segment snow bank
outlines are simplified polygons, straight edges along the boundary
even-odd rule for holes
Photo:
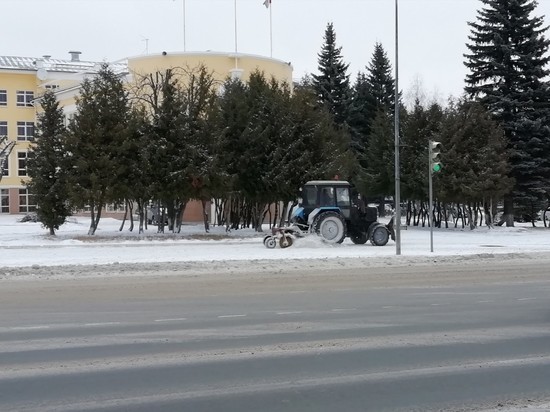
[[[185,225],[180,234],[156,234],[156,227],[150,227],[144,235],[128,231],[127,227],[119,232],[120,221],[113,219],[102,219],[95,236],[87,236],[88,219],[84,217],[71,218],[69,222],[62,226],[55,237],[49,236],[39,223],[18,221],[22,216],[0,215],[0,278],[79,276],[112,273],[123,275],[139,268],[153,272],[177,270],[188,269],[189,273],[202,273],[206,271],[279,271],[309,268],[325,269],[424,264],[439,262],[459,262],[465,264],[494,259],[550,259],[550,229],[521,226],[511,228],[499,227],[491,229],[485,227],[474,229],[434,229],[434,252],[430,253],[430,233],[428,228],[410,227],[402,231],[402,255],[396,256],[395,243],[390,241],[387,246],[355,245],[348,240],[340,245],[327,245],[314,236],[297,240],[293,247],[285,249],[268,249],[263,246],[264,233],[257,233],[249,229],[237,230],[226,233],[225,228],[215,227],[207,235],[201,225]]]

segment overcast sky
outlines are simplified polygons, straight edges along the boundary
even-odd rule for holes
[[[46,54],[56,58],[69,58],[68,50],[82,51],[81,60],[113,61],[126,57],[149,53],[184,51],[183,6],[184,0],[0,0],[0,15],[2,19],[2,34],[0,42],[0,55],[39,57]],[[393,65],[395,61],[395,0],[272,0],[273,57],[293,63],[295,78],[300,78],[306,73],[316,72],[318,54],[323,42],[324,31],[328,22],[334,22],[337,45],[341,46],[344,60],[350,64],[350,75],[354,78],[358,71],[364,71],[371,58],[375,42],[382,42]],[[466,72],[462,62],[469,29],[466,22],[476,20],[476,11],[482,7],[481,0],[399,0],[400,35],[399,46],[400,89],[409,92],[420,82],[429,100],[435,96],[441,99],[461,93]],[[260,0],[185,0],[186,19],[185,43],[187,51],[204,51],[231,52],[235,50],[234,23],[234,5],[236,1],[237,15],[237,47],[239,52],[270,56],[270,14]],[[550,24],[550,0],[540,0],[536,15],[545,15],[546,24]]]

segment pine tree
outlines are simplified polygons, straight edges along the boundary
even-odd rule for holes
[[[339,125],[343,125],[348,120],[348,110],[350,102],[350,84],[348,72],[349,64],[344,63],[341,48],[336,46],[336,34],[332,23],[329,23],[325,31],[324,38],[324,43],[318,57],[318,65],[319,75],[313,74],[313,85],[316,92],[319,104],[324,105],[334,117],[335,122]]]
[[[65,137],[64,115],[52,90],[46,92],[41,99],[42,112],[38,116],[36,142],[32,147],[27,165],[28,174],[31,179],[27,186],[34,197],[37,207],[37,216],[42,225],[49,230],[50,235],[55,235],[55,231],[64,223],[67,217],[71,215],[71,209],[67,189],[67,176],[66,163],[64,158],[65,152]]]
[[[470,71],[466,78],[465,90],[469,96],[477,98],[499,123],[504,130],[511,163],[510,176],[516,181],[511,195],[505,198],[505,218],[507,225],[513,225],[514,204],[527,205],[540,202],[550,190],[550,90],[546,77],[550,73],[547,67],[549,61],[548,50],[550,42],[544,37],[543,17],[531,17],[538,3],[533,0],[481,0],[484,6],[478,13],[477,22],[469,23],[471,30],[465,64]]]

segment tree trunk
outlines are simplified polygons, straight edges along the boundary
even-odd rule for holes
[[[413,217],[412,212],[412,203],[409,199],[409,201],[407,201],[406,222],[406,225],[409,226],[411,225],[411,218]]]
[[[203,199],[201,199],[202,208],[203,214],[203,219],[205,231],[207,233],[209,233],[209,217],[207,209],[207,201]]]
[[[505,222],[507,227],[513,227],[514,225],[514,208],[513,197],[510,195],[506,195],[504,198],[504,213],[501,219],[498,224],[498,226],[502,226]]]
[[[157,233],[164,233],[165,211],[165,209],[163,205],[161,208],[161,202],[157,200]]]
[[[183,216],[187,203],[187,201],[182,201],[178,203],[176,209],[175,207],[174,214],[172,224],[172,232],[175,233],[180,233],[181,231]]]
[[[132,232],[134,228],[133,207],[133,202],[128,200],[126,200],[127,210],[129,211],[129,215],[130,223],[129,231]]]
[[[146,209],[144,206],[145,204],[146,203],[140,200],[137,200],[138,211],[139,219],[139,226],[138,233],[140,234],[144,233],[144,223],[146,226]]]
[[[230,194],[225,203],[224,212],[224,220],[226,228],[226,232],[229,232],[231,229],[231,217],[232,201],[232,197]]]
[[[90,225],[88,233],[89,236],[94,235],[95,231],[95,207],[93,203],[91,203],[90,206]]]
[[[125,202],[125,212],[123,218],[123,219],[120,226],[119,231],[122,231],[123,229],[127,218],[128,210],[127,204]]]
[[[93,233],[91,233],[91,235],[95,235],[95,233],[98,227],[102,212],[103,206],[104,205],[103,201],[100,201],[98,204],[97,208],[97,212],[95,216],[95,221],[93,225]]]
[[[492,204],[492,197],[488,205],[484,200],[484,204],[485,224],[490,228],[494,228],[493,223]]]

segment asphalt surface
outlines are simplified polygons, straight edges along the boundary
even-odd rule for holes
[[[438,264],[401,267],[332,270],[306,269],[283,273],[264,272],[195,274],[188,271],[149,274],[135,269],[135,276],[52,280],[4,280],[0,282],[0,411],[437,411],[473,411],[550,410],[550,270],[547,261],[499,262],[495,260],[477,265]]]

